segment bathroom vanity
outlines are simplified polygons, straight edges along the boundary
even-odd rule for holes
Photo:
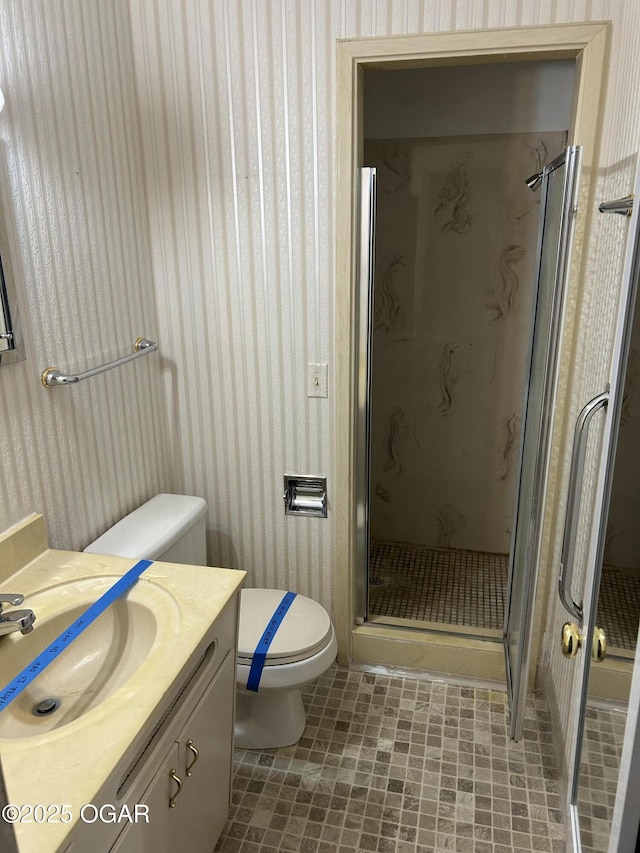
[[[74,832],[70,844],[62,849],[67,853],[78,853],[93,848],[99,838],[99,848],[119,853],[141,853],[145,851],[173,851],[188,844],[189,853],[211,853],[226,820],[229,805],[233,740],[233,696],[235,689],[235,653],[234,649],[236,600],[226,606],[193,659],[193,666],[187,666],[175,689],[171,690],[165,702],[98,794],[96,803],[108,803],[105,816],[120,818],[119,824],[80,823]],[[87,818],[92,819],[95,813],[90,809]]]
[[[233,736],[236,646],[239,591],[245,572],[157,562],[152,564],[128,593],[103,628],[91,635],[92,625],[78,639],[77,661],[46,682],[46,669],[33,683],[33,696],[22,695],[0,713],[0,756],[9,802],[22,808],[21,819],[13,824],[19,853],[83,853],[88,850],[134,853],[171,851],[187,845],[190,853],[211,853],[226,819],[229,805]],[[35,516],[10,531],[12,540],[0,535],[0,589],[24,594],[24,606],[33,606],[37,621],[32,635],[11,634],[0,638],[0,666],[41,628],[41,649],[58,635],[47,631],[47,624],[56,625],[59,608],[73,614],[77,596],[97,599],[115,576],[125,574],[135,560],[47,549],[42,517]],[[39,696],[35,687],[41,678],[49,692],[56,683],[63,695],[59,710],[68,715],[41,721],[26,711]],[[92,670],[81,673],[95,655],[100,661],[100,677]],[[72,655],[73,644],[48,669]],[[72,679],[80,676],[87,680],[78,690]],[[106,646],[106,653],[94,655],[92,646]],[[139,662],[135,653],[144,649]]]

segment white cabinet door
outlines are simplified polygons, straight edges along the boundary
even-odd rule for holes
[[[181,839],[188,839],[189,853],[211,853],[226,821],[229,809],[233,739],[233,699],[235,688],[235,660],[233,654],[229,654],[186,724],[179,742],[180,755],[178,775],[184,780],[183,789],[177,800]]]
[[[130,823],[111,849],[112,853],[169,853],[177,849],[188,849],[189,853],[209,853],[213,850],[227,818],[230,800],[235,680],[235,654],[231,650],[205,691],[142,798],[142,803],[148,807],[149,820]],[[136,804],[128,803],[132,813]]]
[[[171,850],[179,832],[179,818],[177,804],[181,791],[181,784],[173,777],[177,777],[184,786],[184,781],[179,772],[180,749],[179,744],[175,743],[155,776],[144,796],[143,803],[148,806],[148,822],[142,821],[131,823],[118,839],[111,849],[112,853],[158,853]],[[133,812],[134,805],[128,804]]]

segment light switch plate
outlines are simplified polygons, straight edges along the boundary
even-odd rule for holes
[[[312,364],[308,364],[307,379],[307,397],[328,398],[328,364]]]

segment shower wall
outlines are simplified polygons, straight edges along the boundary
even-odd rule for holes
[[[503,553],[509,551],[520,442],[523,395],[526,384],[536,266],[540,195],[533,195],[523,180],[556,157],[566,145],[564,131],[491,134],[405,139],[367,140],[364,161],[378,170],[371,458],[371,538]]]

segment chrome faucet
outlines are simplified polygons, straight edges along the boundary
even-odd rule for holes
[[[0,594],[0,636],[13,632],[19,631],[23,634],[30,633],[33,629],[33,624],[36,617],[32,610],[26,609],[3,612],[3,605],[7,603],[15,607],[23,603],[25,597],[20,594]]]

